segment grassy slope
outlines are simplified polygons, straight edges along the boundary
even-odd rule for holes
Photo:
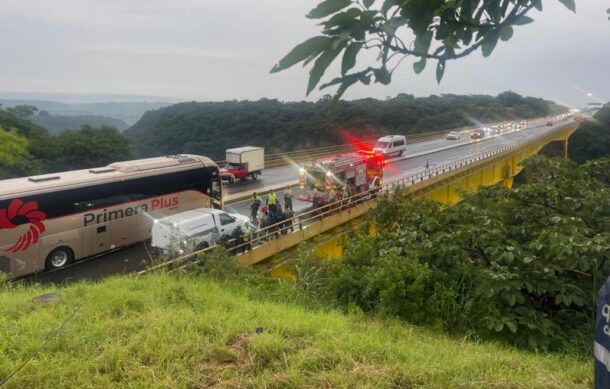
[[[592,375],[590,361],[582,361],[568,356],[532,354],[490,343],[475,344],[466,340],[452,339],[401,323],[330,312],[311,311],[294,304],[255,300],[249,297],[262,294],[254,288],[236,282],[221,284],[203,279],[156,274],[139,278],[129,277],[109,279],[99,284],[78,284],[61,289],[61,303],[42,307],[32,301],[32,297],[51,290],[40,288],[17,288],[0,292],[0,378],[9,373],[78,307],[83,306],[61,333],[50,341],[40,354],[10,381],[8,387],[194,387],[300,387],[304,386],[361,387],[591,387]],[[265,330],[256,335],[257,326]]]

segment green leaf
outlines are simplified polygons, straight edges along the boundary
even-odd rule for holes
[[[517,329],[517,325],[512,321],[506,321],[505,323],[507,327],[508,327],[511,332],[516,333]]]
[[[388,85],[391,81],[391,75],[389,71],[384,67],[381,67],[383,68],[373,70],[375,76],[376,82],[378,82],[384,85]]]
[[[343,56],[342,61],[341,74],[344,75],[351,69],[355,66],[356,62],[356,58],[358,53],[362,47],[363,43],[361,42],[352,42],[346,49]]]
[[[328,47],[320,56],[315,62],[310,72],[310,76],[306,95],[309,95],[317,85],[328,67],[334,60],[342,50],[346,47],[346,43],[342,42],[341,44],[336,47]]]
[[[575,1],[573,0],[558,0],[571,11],[574,12],[576,12],[576,8]]]
[[[428,30],[423,34],[417,36],[414,43],[414,50],[416,54],[427,54],[428,51],[433,37],[433,32]]]
[[[352,75],[344,78],[343,82],[333,97],[332,101],[331,102],[331,107],[335,107],[338,102],[347,89],[354,84],[359,81],[359,76],[357,75]]]
[[[334,13],[339,11],[344,8],[352,4],[351,0],[326,0],[321,2],[318,6],[311,10],[305,17],[313,19],[323,18]]]
[[[419,74],[425,69],[427,61],[426,58],[421,58],[421,60],[414,63],[413,66],[414,70],[416,74]]]
[[[437,64],[436,73],[437,83],[438,81],[439,85],[444,75],[446,64],[445,60],[439,60]]]
[[[493,31],[486,37],[482,45],[482,52],[484,57],[488,57],[491,55],[497,44],[499,39],[499,36],[497,32]]]
[[[538,11],[542,11],[543,9],[542,0],[532,0],[532,3],[534,6]]]
[[[513,35],[514,31],[514,29],[510,26],[504,26],[500,31],[499,35],[501,40],[503,41],[507,41],[511,39]]]
[[[535,20],[525,15],[521,15],[514,23],[511,24],[520,26],[522,25],[526,25],[531,23]]]
[[[309,39],[295,47],[271,69],[270,73],[275,73],[287,69],[294,65],[311,57],[315,58],[318,55],[333,42],[332,38],[324,36],[318,36]]]
[[[385,0],[381,8],[381,13],[385,16],[387,16],[387,12],[394,6],[398,5],[399,0]]]
[[[363,0],[363,5],[364,3],[365,8],[369,9],[374,2],[376,0]]]

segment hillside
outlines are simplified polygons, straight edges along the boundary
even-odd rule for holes
[[[75,130],[87,125],[94,127],[99,127],[103,126],[112,127],[122,131],[126,129],[130,126],[121,119],[119,119],[101,116],[83,115],[74,116],[62,115],[51,115],[46,111],[42,111],[30,119],[33,123],[45,128],[52,133],[57,133],[67,129],[70,130]]]
[[[172,104],[168,102],[124,101],[126,102],[95,102],[65,103],[56,101],[36,99],[4,99],[0,98],[0,104],[6,107],[12,107],[20,105],[29,105],[37,107],[41,111],[47,111],[50,115],[69,116],[102,116],[120,120],[130,125],[134,124],[147,111],[161,108]]]
[[[132,155],[130,148],[129,141],[116,129],[104,126],[97,128],[86,125],[78,129],[62,132],[58,134],[51,134],[44,128],[5,110],[0,110],[0,154],[0,180],[15,177],[106,165],[111,162],[130,159]]]
[[[568,147],[569,159],[578,163],[582,163],[588,160],[606,157],[610,157],[610,103],[608,103],[590,119],[583,121],[576,132],[570,137]],[[561,142],[555,142],[548,145],[542,150],[542,154],[549,156],[562,157],[564,152],[563,145]]]
[[[370,318],[361,314],[347,314],[286,302],[262,285],[231,281],[216,281],[200,276],[155,274],[142,277],[118,277],[98,283],[80,284],[56,288],[22,287],[0,290],[0,328],[4,329],[0,342],[0,382],[49,337],[49,341],[33,359],[7,383],[7,388],[39,387],[68,388],[96,386],[106,388],[133,387],[159,388],[174,387],[513,387],[586,388],[592,385],[591,362],[567,355],[530,353],[492,343],[477,343],[464,338],[452,338],[394,320]],[[57,291],[61,301],[51,305],[43,305],[34,301],[34,296]]]
[[[394,98],[386,100],[366,99],[340,102],[336,109],[330,109],[328,99],[322,99],[316,103],[304,102],[284,102],[266,99],[256,101],[198,102],[182,103],[148,112],[132,127],[125,134],[133,141],[135,153],[139,156],[180,153],[194,153],[207,155],[216,158],[223,158],[225,148],[249,144],[266,146],[268,152],[288,151],[346,143],[342,136],[342,130],[347,129],[353,134],[367,135],[396,134],[412,134],[473,125],[473,123],[545,116],[554,110],[562,108],[541,99],[521,96],[512,92],[505,92],[496,97],[480,95],[459,96],[449,95],[416,98],[411,95],[401,94]]]

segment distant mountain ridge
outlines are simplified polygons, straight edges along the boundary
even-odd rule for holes
[[[226,148],[248,145],[265,146],[268,153],[283,152],[335,145],[348,142],[350,137],[369,137],[390,134],[410,135],[496,121],[526,119],[548,115],[557,110],[567,111],[567,107],[560,107],[551,102],[538,98],[521,96],[513,92],[505,92],[495,97],[486,95],[450,95],[419,97],[403,94],[387,100],[367,99],[341,101],[335,108],[330,108],[330,99],[322,99],[317,102],[283,102],[272,99],[262,99],[255,101],[185,102],[147,112],[137,123],[123,133],[131,140],[136,157],[145,157],[167,154],[186,153],[206,155],[216,159],[222,159]]]
[[[40,111],[38,114],[30,118],[30,121],[40,126],[45,128],[51,133],[57,133],[66,130],[77,130],[86,125],[94,127],[113,127],[121,131],[126,130],[129,126],[126,122],[120,119],[94,115],[77,115],[73,116],[69,115],[51,115],[46,111]]]
[[[172,105],[174,103],[169,101],[163,102],[148,102],[144,101],[136,102],[129,101],[121,102],[101,102],[79,103],[66,103],[48,100],[24,99],[10,99],[0,98],[0,104],[6,107],[13,107],[17,105],[31,105],[35,106],[41,111],[47,111],[50,115],[71,116],[102,116],[115,119],[119,119],[129,125],[136,123],[142,117],[144,113],[150,110],[154,110]]]

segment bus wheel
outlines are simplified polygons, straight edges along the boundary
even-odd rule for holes
[[[252,173],[251,176],[252,180],[257,180],[258,176],[258,173]]]
[[[68,247],[62,246],[52,250],[47,257],[45,263],[45,269],[48,271],[58,269],[63,267],[73,262],[74,260],[74,252]]]

